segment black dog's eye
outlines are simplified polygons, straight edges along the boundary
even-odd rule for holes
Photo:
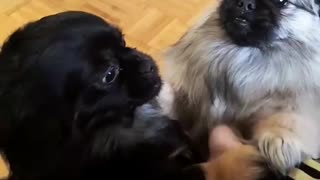
[[[112,67],[109,67],[105,74],[104,78],[102,80],[103,83],[107,83],[107,84],[111,83],[117,78],[119,71],[120,70],[116,67],[114,66],[110,66]]]
[[[288,1],[289,0],[274,0],[275,3],[278,8],[282,8],[287,5]]]

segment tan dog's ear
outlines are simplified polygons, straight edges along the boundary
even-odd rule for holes
[[[234,149],[228,151],[222,154],[216,158],[209,161],[209,162],[201,164],[202,168],[205,173],[206,180],[257,180],[262,179],[269,175],[270,175],[270,171],[265,161],[254,146],[246,145],[242,145]]]

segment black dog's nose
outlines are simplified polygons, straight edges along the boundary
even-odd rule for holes
[[[156,67],[155,63],[153,61],[149,60],[148,60],[146,61],[145,61],[139,64],[138,71],[140,73],[151,73],[155,71]]]
[[[250,11],[253,11],[256,7],[255,0],[239,0],[237,6],[241,11],[242,13]]]

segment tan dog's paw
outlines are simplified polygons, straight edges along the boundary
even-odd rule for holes
[[[278,134],[271,132],[267,132],[264,134],[262,134],[258,140],[258,147],[262,154],[272,165],[274,167],[281,172],[285,174],[289,169],[294,167],[294,166],[302,161],[302,146],[299,141],[299,140],[287,134]]]
[[[296,118],[298,117],[293,114],[277,114],[270,117],[259,122],[256,127],[255,131],[255,135],[254,139],[261,153],[273,167],[282,173],[285,174],[288,170],[304,160],[303,157],[304,148],[298,136],[296,129]]]
[[[268,177],[272,174],[266,162],[257,149],[253,146],[246,145],[242,145],[242,146],[226,152],[214,159],[206,163],[202,164],[202,167],[205,173],[206,180],[257,180],[262,179]],[[276,179],[275,177],[270,179]]]

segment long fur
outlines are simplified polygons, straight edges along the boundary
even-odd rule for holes
[[[295,114],[299,114],[300,118],[294,119],[296,124],[308,124],[308,129],[296,130],[299,126],[293,127],[295,132],[290,138],[300,144],[292,149],[287,149],[273,143],[275,139],[271,138],[270,151],[276,150],[280,152],[278,156],[269,156],[270,152],[263,153],[279,170],[284,171],[300,162],[304,158],[312,157],[317,158],[320,154],[320,146],[315,137],[320,137],[320,123],[318,119],[320,103],[320,50],[320,20],[318,15],[319,7],[313,0],[291,0],[286,7],[280,10],[277,24],[272,30],[271,40],[262,41],[258,46],[245,46],[235,43],[226,32],[225,28],[221,22],[221,5],[206,16],[194,26],[174,45],[166,53],[165,79],[169,82],[175,93],[173,112],[178,119],[186,119],[185,123],[195,138],[218,123],[247,124],[243,130],[250,140],[254,133],[254,125],[260,117],[270,116],[274,113],[288,112]],[[297,151],[296,155],[285,160],[281,157],[287,155],[288,151]],[[288,136],[278,136],[286,143]],[[266,128],[266,132],[273,128],[279,128],[276,126]],[[292,128],[286,126],[282,129]],[[240,31],[238,28],[233,31]],[[306,138],[297,138],[302,136]]]

